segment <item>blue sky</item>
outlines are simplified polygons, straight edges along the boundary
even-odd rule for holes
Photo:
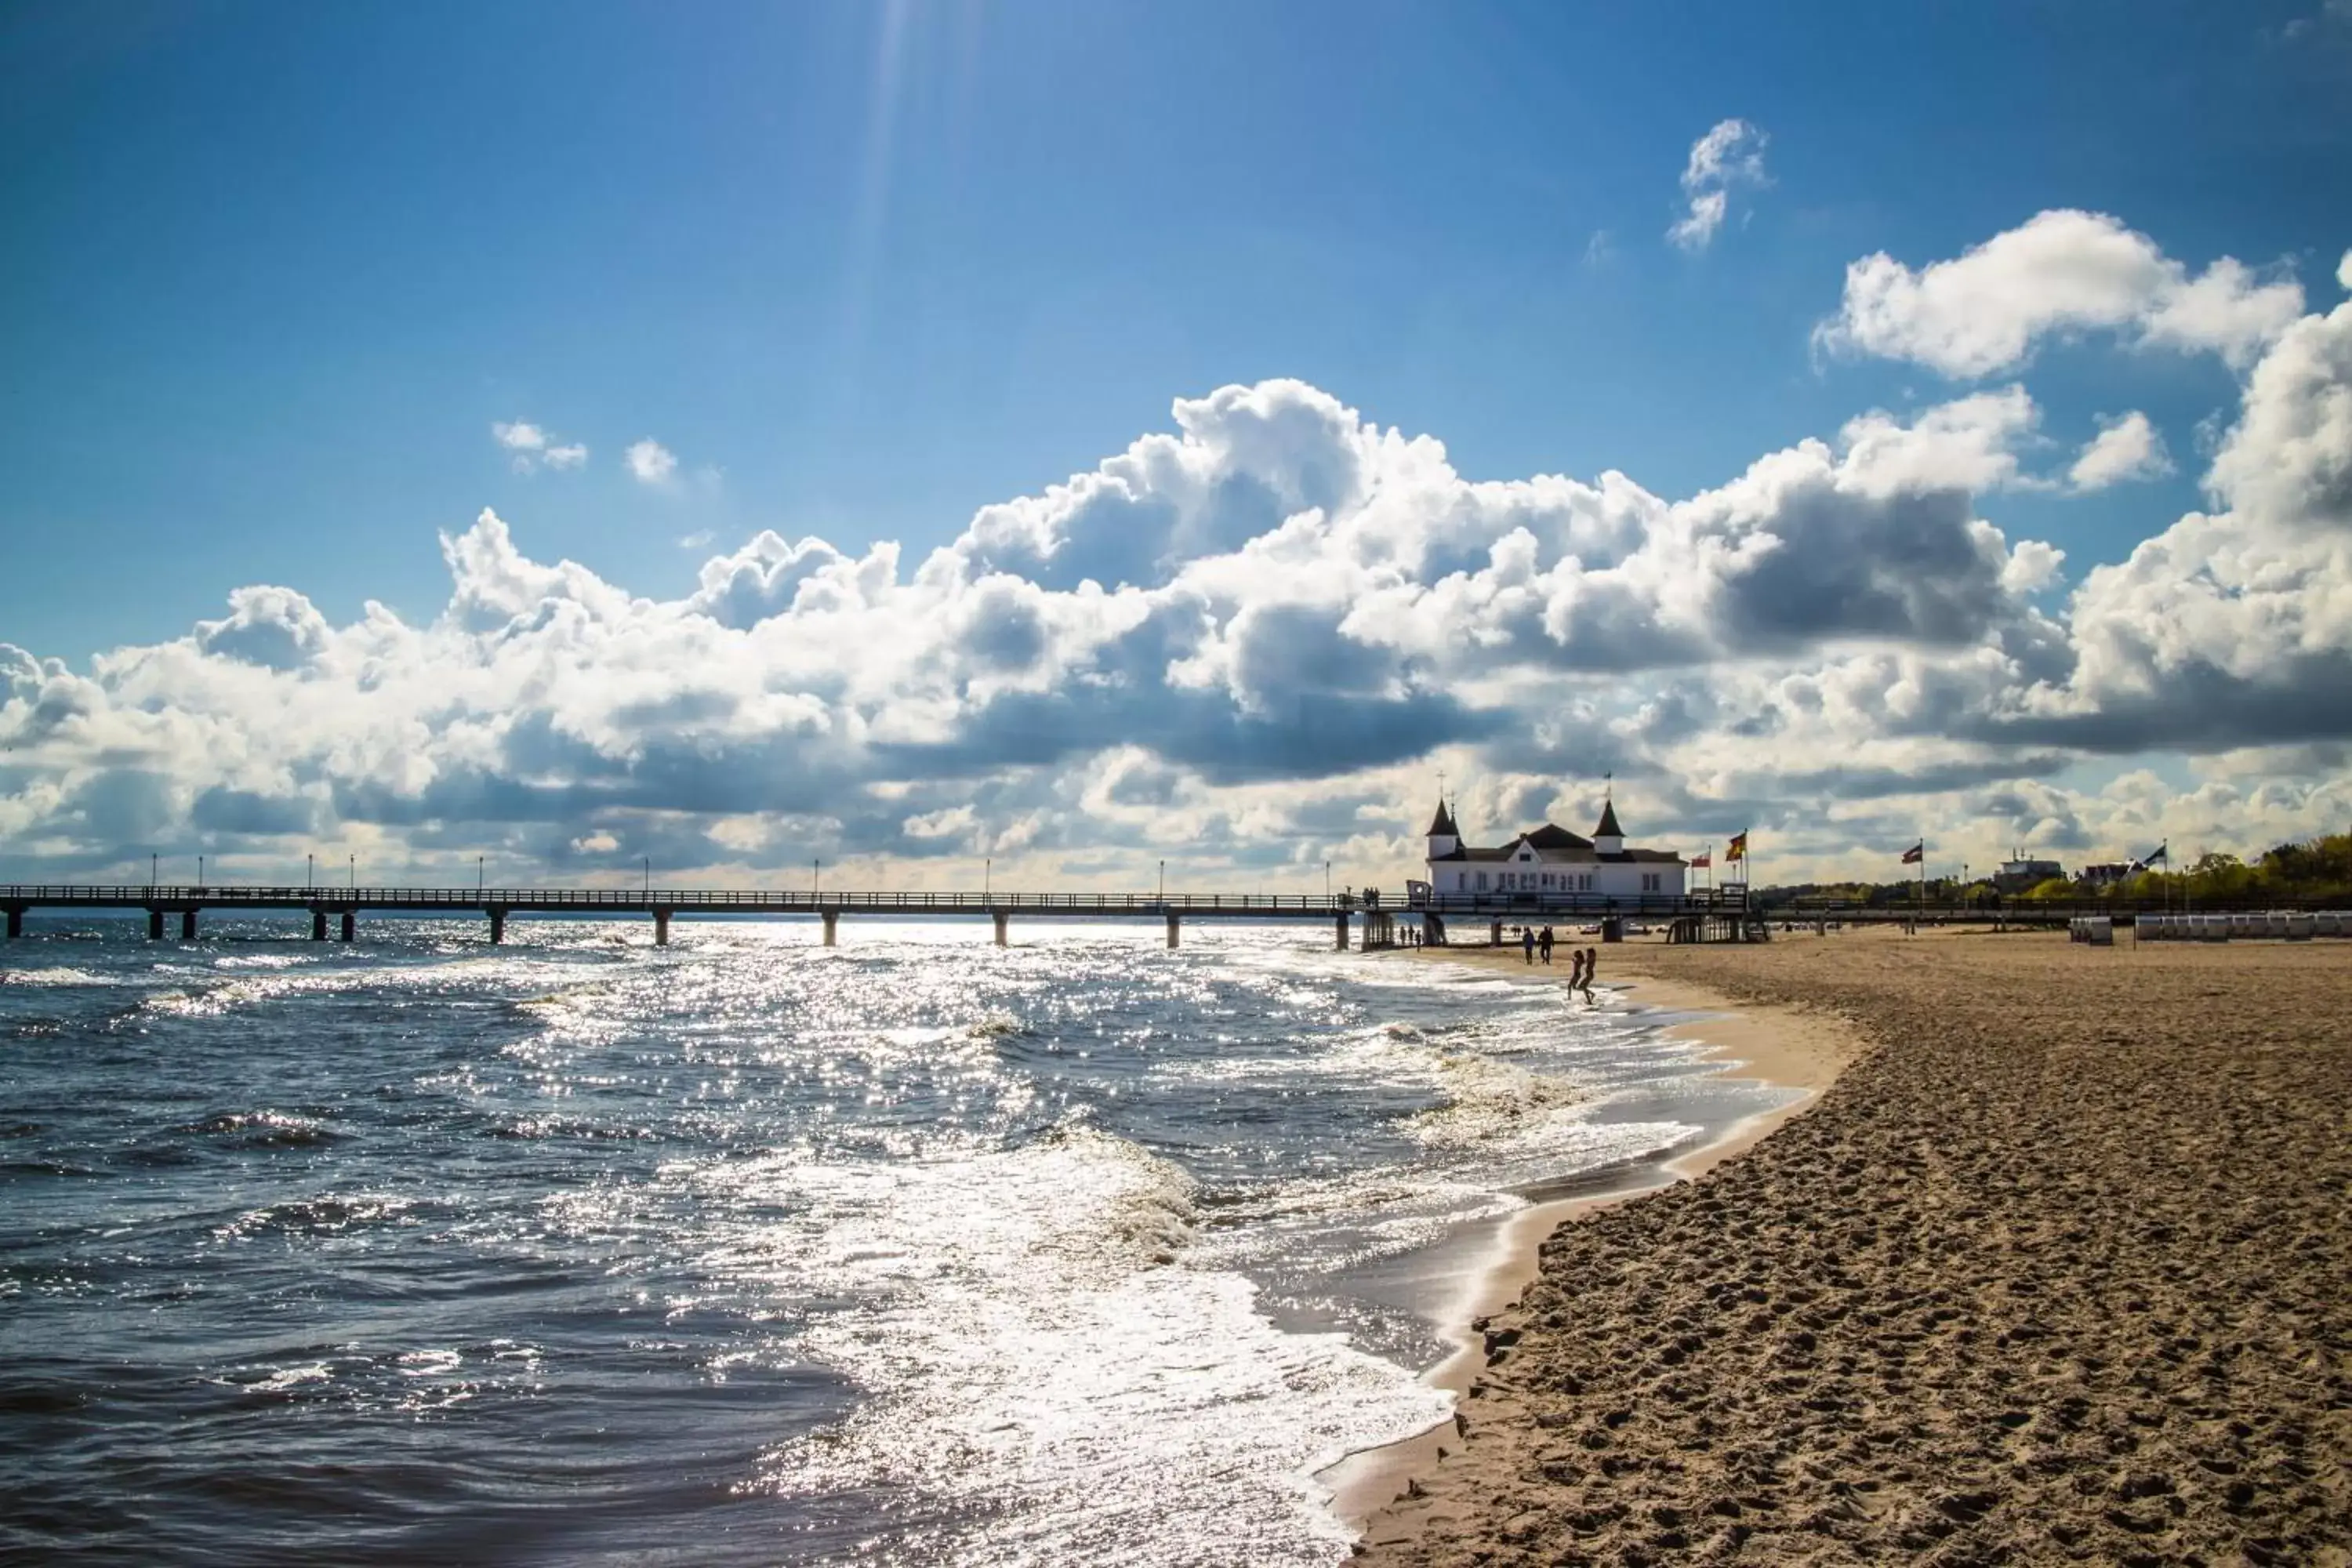
[[[1805,339],[1856,255],[1943,258],[2051,205],[2116,212],[2188,260],[2334,257],[2352,186],[2346,65],[2279,38],[2296,6],[1818,7],[1800,26],[1770,7],[933,4],[929,5],[35,7],[7,23],[0,143],[10,211],[0,332],[12,346],[0,453],[8,471],[0,632],[48,655],[177,633],[245,581],[286,581],[346,615],[368,596],[428,614],[446,588],[430,534],[495,505],[526,542],[656,593],[691,580],[680,536],[817,532],[837,543],[943,542],[981,505],[1053,483],[1164,421],[1171,398],[1279,374],[1325,386],[1382,424],[1438,434],[1473,478],[1621,468],[1668,496],[1723,481],[1758,452],[1906,395],[1900,367],[1813,366]],[[2108,406],[2147,406],[2179,448],[2230,389],[2212,363],[2058,355],[2037,387],[2058,430]],[[1727,115],[1765,129],[1771,182],[1703,256],[1664,243],[1691,141]],[[532,420],[605,458],[650,435],[718,483],[655,497],[604,462],[579,474],[514,476],[483,434],[491,420]],[[2188,483],[2029,521],[2100,555],[2188,496]]]
[[[1465,480],[1622,473],[1668,502],[1727,485],[1764,454],[2022,379],[2037,413],[2014,447],[2034,472],[2060,473],[2105,420],[2142,410],[2170,468],[2081,493],[2010,483],[1975,503],[2007,535],[2063,548],[2065,566],[2022,590],[2054,615],[2066,592],[2200,504],[2206,456],[2237,416],[2251,360],[2056,329],[1992,374],[1953,375],[1896,353],[1824,351],[1816,329],[1840,312],[1848,266],[1878,251],[1923,269],[2060,208],[2111,215],[2193,276],[2226,256],[2331,308],[2352,195],[2352,6],[2336,4],[1733,6],[846,2],[806,5],[17,5],[0,17],[0,330],[11,372],[0,388],[0,641],[79,670],[104,651],[183,640],[246,584],[284,584],[343,626],[373,598],[422,626],[453,593],[437,541],[494,510],[517,551],[667,603],[762,529],[857,554],[895,541],[908,569],[992,504],[1036,495],[1171,425],[1174,400],[1291,377],[1403,434],[1436,436]],[[1672,243],[1694,142],[1731,119],[1749,127],[1762,177],[1732,182],[1724,224],[1702,247]],[[2188,749],[2032,757],[2034,778],[2098,781],[2141,764],[2185,787]],[[676,459],[659,484],[634,476],[624,453],[650,439]],[[491,431],[522,422],[544,435],[527,463]]]

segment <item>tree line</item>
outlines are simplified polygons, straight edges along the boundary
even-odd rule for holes
[[[2130,899],[2246,902],[2269,898],[2301,900],[2352,899],[2352,833],[2339,833],[2279,844],[2249,863],[2228,852],[2207,852],[2179,872],[2146,868],[2106,889],[2084,889],[2078,883],[2055,878],[2033,889],[2028,897],[2060,899],[2114,896]]]
[[[2279,844],[2251,862],[2222,851],[2208,852],[2179,870],[2144,867],[2120,880],[2100,886],[2076,878],[2053,877],[2018,894],[2007,894],[1989,879],[1927,878],[1923,888],[1919,881],[1816,883],[1760,889],[1759,902],[1775,903],[1791,900],[1843,903],[1866,907],[1902,907],[1922,900],[1932,906],[1993,904],[2010,896],[2059,902],[2104,901],[2200,903],[2247,903],[2273,898],[2284,900],[2340,900],[2352,904],[2352,833],[2338,833]]]

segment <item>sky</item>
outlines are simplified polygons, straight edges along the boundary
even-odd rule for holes
[[[1443,781],[1477,841],[1550,820],[1587,832],[1609,788],[1634,841],[1692,852],[1752,829],[1759,879],[1900,876],[1899,852],[1923,837],[1939,872],[2029,849],[2069,863],[2263,847],[2352,821],[2352,3],[1770,6],[891,0],[759,5],[122,4],[0,10],[0,879],[143,876],[150,855],[276,880],[313,857],[391,879],[605,880],[761,884],[824,861],[871,887],[1138,887],[1297,891],[1402,879]]]

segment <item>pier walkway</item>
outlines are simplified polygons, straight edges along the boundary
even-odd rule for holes
[[[1403,915],[1423,919],[1440,941],[1446,918],[1529,921],[1604,916],[1659,920],[1720,911],[1712,896],[1619,900],[1482,896],[1394,905],[1370,895],[895,892],[750,889],[302,887],[236,885],[0,885],[0,910],[9,939],[23,936],[25,916],[33,910],[144,910],[151,940],[163,940],[170,918],[177,916],[179,940],[195,940],[201,913],[308,912],[312,941],[355,941],[362,913],[409,916],[476,914],[488,918],[489,941],[502,943],[510,915],[548,914],[651,917],[656,943],[666,944],[674,916],[814,916],[822,921],[824,944],[835,945],[841,917],[989,917],[999,946],[1006,943],[1011,919],[1162,919],[1172,948],[1184,920],[1333,921],[1338,948],[1349,947],[1351,919],[1385,922]]]

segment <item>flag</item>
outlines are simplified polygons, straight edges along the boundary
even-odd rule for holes
[[[1711,868],[1711,849],[1693,858],[1689,863],[1690,868]]]
[[[1924,839],[1904,852],[1900,859],[1903,864],[1918,864],[1924,861]]]
[[[1732,837],[1728,841],[1726,858],[1727,862],[1744,861],[1747,858],[1748,832],[1743,832]]]
[[[2141,869],[2160,862],[2165,862],[2168,867],[2168,839],[2156,850],[2142,858],[2137,864]]]

